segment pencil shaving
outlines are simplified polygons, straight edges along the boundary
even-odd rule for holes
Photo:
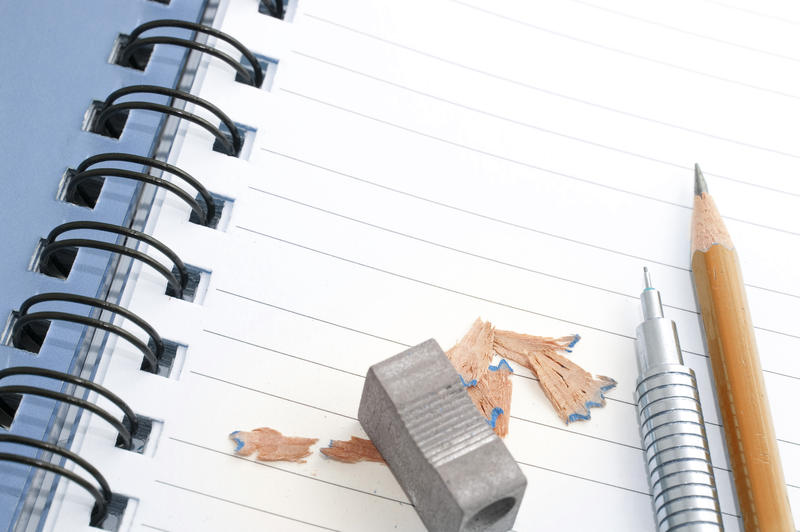
[[[464,336],[446,352],[448,358],[461,377],[462,382],[466,388],[474,404],[487,420],[498,436],[503,437],[508,433],[508,425],[511,391],[510,366],[506,363],[504,368],[490,372],[490,363],[493,355],[494,329],[491,323],[477,318]]]
[[[468,387],[467,391],[475,404],[487,420],[499,437],[504,438],[508,433],[512,386],[511,377],[512,371],[509,365],[504,360],[497,366],[490,366],[475,386]]]
[[[341,440],[331,440],[329,447],[320,449],[321,453],[330,458],[341,462],[351,464],[363,461],[368,461],[386,464],[375,445],[368,439],[352,436],[349,441]]]
[[[494,337],[494,328],[490,322],[484,322],[478,317],[461,340],[445,353],[464,381],[469,385],[474,386],[488,370],[489,364],[492,358]]]
[[[248,431],[235,431],[228,436],[237,444],[235,451],[239,456],[248,456],[258,452],[256,459],[262,461],[285,461],[301,463],[307,462],[303,459],[311,454],[310,446],[316,443],[319,439],[285,436],[275,430],[267,427],[263,427]]]
[[[543,391],[561,418],[567,423],[574,421],[590,419],[590,407],[605,406],[604,392],[616,386],[616,380],[603,376],[594,376],[561,354],[561,352],[569,352],[580,337],[575,336],[556,338],[541,337],[500,330],[495,330],[494,339],[494,349],[497,354],[514,361],[530,369],[538,379]]]

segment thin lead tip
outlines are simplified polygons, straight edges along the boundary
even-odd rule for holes
[[[645,287],[647,289],[653,288],[651,279],[649,271],[647,267],[644,267],[644,271]]]
[[[698,164],[696,162],[694,167],[695,181],[695,195],[700,196],[704,193],[708,193],[707,185],[702,172]]]
[[[641,303],[645,320],[663,317],[663,310],[659,293],[652,285],[649,269],[644,267],[644,273],[645,287],[640,296]]]

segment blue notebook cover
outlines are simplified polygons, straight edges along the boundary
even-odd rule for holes
[[[109,267],[109,252],[80,249],[67,279],[57,279],[30,269],[38,244],[55,226],[75,219],[124,224],[130,219],[136,185],[124,179],[106,179],[95,208],[81,207],[58,199],[59,187],[65,173],[89,156],[106,152],[121,152],[149,156],[163,115],[145,111],[133,111],[119,140],[82,130],[85,115],[94,100],[103,101],[112,91],[128,85],[147,84],[175,87],[187,51],[182,47],[157,45],[144,72],[109,62],[116,39],[146,21],[163,18],[199,21],[206,0],[85,0],[66,2],[46,0],[0,1],[0,117],[0,221],[2,249],[0,256],[0,324],[5,324],[24,300],[40,292],[65,292],[95,297],[101,296]],[[7,344],[0,345],[0,368],[25,365],[69,372],[86,331],[81,325],[53,322],[38,354],[15,348]],[[11,530],[21,510],[21,500],[32,478],[31,468],[0,461],[0,530]],[[54,401],[27,395],[20,403],[8,432],[41,440],[46,437],[54,415]],[[0,451],[35,455],[29,448],[0,444]],[[35,385],[59,389],[60,383],[37,378]],[[29,383],[14,376],[3,381],[0,385]],[[68,308],[88,315],[90,309]]]

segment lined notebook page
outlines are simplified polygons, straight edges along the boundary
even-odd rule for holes
[[[367,367],[431,336],[449,348],[478,315],[504,329],[551,336],[579,333],[582,338],[571,358],[590,371],[615,378],[619,384],[589,421],[563,425],[526,369],[515,367],[508,447],[530,481],[515,530],[654,530],[633,398],[636,369],[633,334],[640,320],[641,267],[648,266],[679,332],[686,363],[697,372],[726,529],[741,529],[688,266],[693,164],[699,161],[739,251],[796,524],[800,525],[800,427],[794,420],[799,378],[800,250],[800,147],[796,125],[800,120],[800,9],[789,1],[762,2],[755,8],[737,0],[653,2],[439,0],[392,2],[300,0],[291,24],[257,15],[256,1],[230,2],[218,26],[258,53],[280,60],[271,92],[236,84],[227,65],[211,60],[195,93],[217,104],[236,121],[257,129],[248,159],[234,159],[211,151],[212,138],[194,125],[187,127],[174,162],[231,202],[225,227],[215,231],[187,223],[188,211],[180,201],[165,196],[150,229],[188,263],[210,271],[203,299],[193,304],[164,297],[164,281],[144,267],[129,284],[129,306],[152,323],[164,337],[187,345],[185,361],[177,379],[140,373],[141,356],[120,340],[104,373],[104,381],[140,413],[163,421],[163,429],[143,457],[110,447],[111,432],[93,419],[82,452],[107,473],[115,490],[139,498],[132,521],[142,530],[424,530],[387,467],[376,464],[339,465],[317,453],[330,440],[364,435],[355,417]],[[263,426],[321,441],[306,464],[262,463],[235,457],[228,433]],[[64,505],[91,505],[74,489]]]

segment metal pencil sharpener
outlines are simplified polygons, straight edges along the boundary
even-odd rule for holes
[[[500,438],[496,435],[471,401],[457,373],[435,340],[429,340],[369,368],[362,394],[358,416],[360,423],[387,463],[428,530],[436,532],[503,532],[512,528],[527,484],[526,478]]]

